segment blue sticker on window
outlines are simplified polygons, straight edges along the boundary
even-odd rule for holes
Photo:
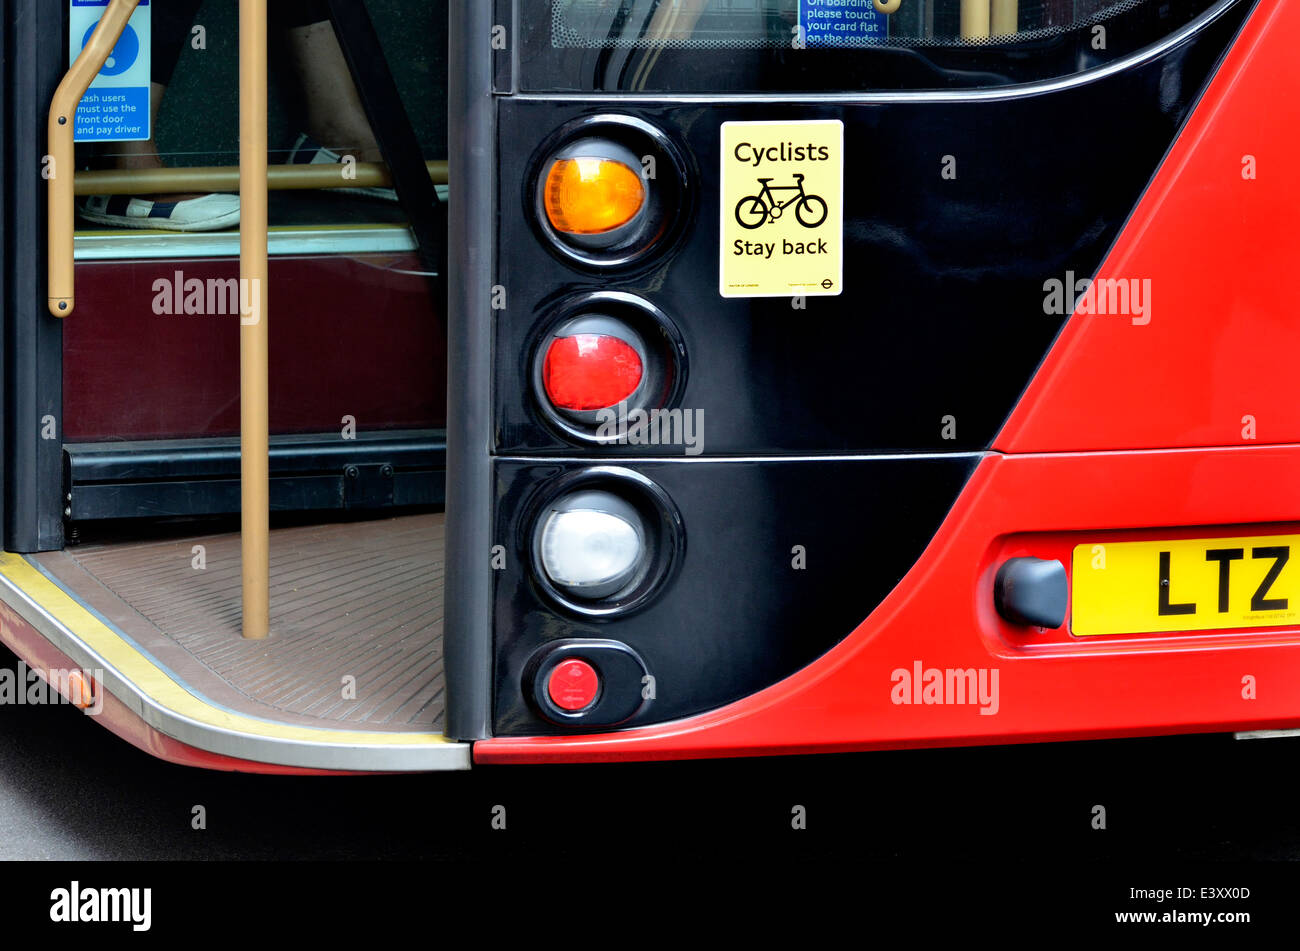
[[[869,45],[882,41],[888,34],[888,15],[877,11],[872,0],[799,0],[799,21],[807,48],[844,47]]]

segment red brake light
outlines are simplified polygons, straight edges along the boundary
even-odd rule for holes
[[[548,679],[547,690],[550,698],[558,707],[568,712],[575,712],[584,709],[594,703],[599,693],[600,685],[599,675],[589,663],[580,659],[570,659],[562,662],[554,668]]]
[[[547,350],[543,367],[543,383],[547,396],[555,407],[572,411],[588,411],[614,406],[634,393],[642,381],[644,370],[641,358],[633,346],[612,335],[584,333],[555,338]]]

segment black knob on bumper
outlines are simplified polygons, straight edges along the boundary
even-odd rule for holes
[[[1065,567],[1060,561],[1028,557],[1011,558],[998,569],[994,584],[995,606],[1000,615],[1011,623],[1056,628],[1064,624],[1068,602],[1068,585]]]

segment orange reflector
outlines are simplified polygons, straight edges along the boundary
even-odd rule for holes
[[[86,710],[94,704],[94,692],[93,683],[90,678],[84,675],[80,671],[72,670],[67,676],[68,700],[79,709]]]
[[[608,232],[626,224],[634,218],[644,205],[646,193],[639,173],[620,161],[595,157],[579,157],[555,161],[547,176],[544,193],[545,210],[551,223],[558,231],[573,234],[599,234]]]

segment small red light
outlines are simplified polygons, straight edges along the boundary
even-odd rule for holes
[[[547,396],[556,408],[577,411],[588,411],[613,406],[626,399],[636,391],[643,377],[643,366],[641,358],[634,347],[614,335],[585,333],[555,338],[548,348],[543,365],[543,382]]]
[[[550,673],[547,685],[547,691],[550,698],[559,708],[569,712],[575,712],[583,709],[594,703],[599,692],[600,683],[599,676],[593,667],[585,661],[571,658],[560,663]]]

